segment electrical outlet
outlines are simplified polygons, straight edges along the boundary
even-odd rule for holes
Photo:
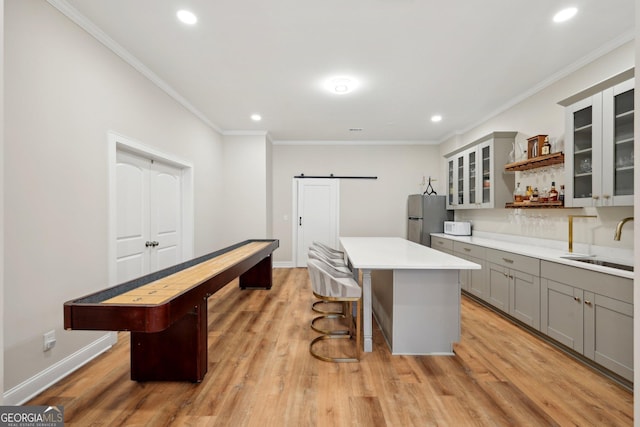
[[[45,352],[50,350],[54,347],[56,343],[55,330],[50,331],[43,334],[43,351]]]

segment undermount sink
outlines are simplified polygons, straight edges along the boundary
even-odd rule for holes
[[[634,271],[633,265],[621,264],[616,262],[600,259],[596,257],[590,256],[563,256],[560,258],[576,261],[582,262],[595,265],[619,269],[627,271]]]

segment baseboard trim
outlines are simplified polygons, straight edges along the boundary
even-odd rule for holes
[[[292,261],[283,261],[279,262],[274,262],[273,265],[274,268],[295,268]]]
[[[14,387],[3,394],[3,404],[8,405],[21,405],[37,395],[58,381],[84,365],[112,347],[117,342],[117,333],[113,332],[109,332],[100,338],[32,377]]]

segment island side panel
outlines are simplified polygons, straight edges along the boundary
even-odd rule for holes
[[[460,286],[458,280],[458,270],[394,270],[393,345],[391,354],[424,355],[453,355],[453,344],[460,341],[460,324],[461,320],[460,295]]]

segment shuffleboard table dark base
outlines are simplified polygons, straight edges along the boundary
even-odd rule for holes
[[[180,381],[201,382],[207,372],[208,356],[207,337],[208,333],[207,298],[238,277],[239,287],[243,289],[251,288],[268,289],[272,288],[272,253],[278,246],[278,240],[269,240],[267,244],[240,260],[231,262],[223,268],[218,266],[216,271],[207,279],[159,304],[127,303],[120,304],[106,303],[114,298],[160,279],[166,281],[171,275],[191,267],[197,267],[199,263],[187,262],[167,270],[166,274],[159,272],[135,280],[76,300],[65,303],[65,329],[130,331],[131,379],[137,381]],[[201,258],[203,263],[216,257],[240,248],[245,244],[257,241],[246,241]]]

